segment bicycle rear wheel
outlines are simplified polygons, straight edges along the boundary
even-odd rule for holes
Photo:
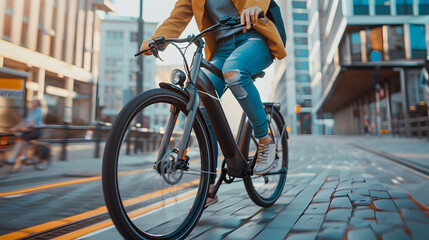
[[[209,188],[209,172],[212,172],[210,161],[211,152],[210,137],[202,115],[197,113],[193,126],[186,154],[189,159],[189,170],[174,169],[174,164],[178,159],[178,152],[187,114],[185,97],[173,91],[165,89],[154,89],[143,93],[131,100],[120,112],[112,127],[108,137],[103,158],[102,176],[104,196],[109,213],[119,232],[127,239],[182,239],[187,236],[196,224],[202,213]],[[161,154],[162,161],[158,164],[153,165],[157,161],[159,141],[163,136],[159,133],[168,130],[167,122],[174,123],[174,128],[165,154]]]
[[[3,179],[4,179],[11,173],[13,166],[12,164],[7,164],[6,159],[0,159],[0,180]]]
[[[280,196],[284,187],[286,180],[287,173],[285,173],[270,175],[251,175],[244,178],[244,182],[246,190],[254,203],[262,207],[268,207],[274,204]],[[286,127],[283,119],[279,111],[275,108],[271,106],[265,106],[265,110],[269,121],[269,129],[276,145],[276,159],[274,163],[274,166],[270,173],[278,172],[282,169],[288,169],[288,155],[287,134],[285,128]],[[248,151],[244,153],[250,163],[256,158],[258,142],[254,136],[252,127],[249,126],[247,136],[244,140],[248,145]]]

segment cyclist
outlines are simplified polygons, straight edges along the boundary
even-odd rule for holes
[[[275,25],[267,18],[258,19],[258,15],[262,12],[266,13],[271,0],[178,0],[168,19],[159,26],[154,35],[142,43],[140,51],[149,49],[149,45],[156,37],[175,38],[179,37],[194,15],[200,32],[218,22],[223,16],[240,17],[243,28],[227,30],[205,36],[206,45],[205,50],[205,56],[209,61],[223,72],[224,80],[211,73],[206,73],[214,85],[220,98],[228,87],[231,90],[251,122],[254,129],[255,137],[259,139],[258,154],[254,170],[254,174],[266,174],[273,166],[275,155],[275,147],[268,131],[268,120],[259,94],[250,76],[260,72],[272,64],[274,58],[281,59],[285,57],[286,53],[279,33]],[[217,198],[207,200],[213,203],[217,202]],[[149,50],[144,55],[152,55]]]
[[[42,125],[43,112],[41,102],[39,99],[33,99],[31,102],[31,109],[26,116],[20,123],[8,130],[11,132],[22,132],[23,134],[19,136],[15,145],[11,156],[8,160],[8,163],[14,164],[16,160],[20,161],[26,159],[28,141],[33,140],[40,138],[41,134],[41,130],[33,128]],[[17,157],[20,153],[20,157],[18,159]]]

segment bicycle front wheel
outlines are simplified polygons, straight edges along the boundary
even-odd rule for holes
[[[106,143],[103,159],[102,177],[104,196],[109,213],[118,230],[125,239],[183,239],[190,233],[202,214],[209,187],[209,178],[212,171],[210,162],[211,158],[210,137],[202,115],[198,111],[194,121],[186,153],[187,162],[189,169],[185,170],[174,167],[179,158],[178,153],[188,113],[186,109],[187,99],[182,95],[168,89],[154,89],[143,93],[131,100],[122,110],[113,124]],[[173,126],[167,147],[162,154],[158,153],[160,142],[168,128]],[[160,161],[156,160],[160,154]]]
[[[288,155],[287,134],[285,128],[286,127],[283,119],[279,111],[275,108],[271,106],[265,106],[265,111],[269,121],[269,129],[276,145],[276,155],[273,169],[266,175],[252,175],[244,178],[244,182],[246,190],[254,203],[262,207],[268,207],[274,204],[280,196],[284,187],[286,180],[287,173],[278,173],[282,170],[287,170],[288,166]],[[253,130],[251,127],[247,129],[249,132],[246,139],[244,139],[248,145],[248,151],[242,154],[247,154],[249,163],[253,161],[256,158],[258,142],[253,134]],[[270,173],[277,173],[279,174],[270,175]]]

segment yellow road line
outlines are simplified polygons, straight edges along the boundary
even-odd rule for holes
[[[49,222],[41,224],[31,227],[14,232],[0,236],[0,240],[13,240],[25,237],[51,229],[65,225],[73,222],[78,221],[101,214],[108,212],[106,206],[102,206],[93,210],[62,219]],[[157,197],[168,193],[189,187],[194,186],[199,184],[199,178],[190,182],[185,183],[169,189],[160,189],[155,192],[147,194],[131,199],[124,201],[125,207],[135,203],[139,201],[142,201]]]
[[[28,193],[47,189],[65,186],[83,183],[99,180],[101,180],[101,176],[96,176],[92,177],[84,178],[82,179],[70,180],[59,182],[32,187],[12,191],[4,192],[0,192],[0,197],[4,197]],[[123,176],[131,174],[147,172],[148,171],[153,170],[153,168],[146,168],[148,169],[138,170],[134,170],[126,172],[119,173],[118,176]],[[190,162],[190,164],[196,163],[200,161],[199,160],[195,160]]]
[[[94,181],[99,180],[101,180],[101,176],[97,176],[93,177],[90,177],[82,179],[71,180],[47,184],[34,187],[26,188],[18,190],[3,192],[0,193],[0,197],[3,197],[15,195],[28,193],[47,189],[76,184]],[[138,170],[134,170],[126,172],[119,173],[119,176],[121,176],[138,173],[148,171],[153,169],[151,167],[150,169]]]
[[[113,221],[109,219],[93,225],[87,227],[67,234],[53,239],[54,240],[62,240],[75,239],[83,236],[90,233],[110,226],[113,225]],[[177,198],[171,199],[168,200],[164,202],[160,202],[150,206],[134,211],[129,214],[128,214],[130,218],[133,218],[144,214],[157,209],[157,208],[175,203],[176,202],[187,198],[191,196],[197,192],[197,190],[193,190],[188,193]]]

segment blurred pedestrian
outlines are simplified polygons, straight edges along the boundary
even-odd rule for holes
[[[41,135],[42,131],[36,127],[42,126],[43,113],[41,100],[37,99],[33,99],[31,102],[31,108],[28,113],[26,117],[19,123],[13,127],[9,129],[9,132],[18,133],[16,144],[14,146],[13,152],[9,159],[8,158],[8,163],[13,164],[17,161],[21,161],[26,159],[28,141],[33,140],[39,139]]]
[[[368,115],[364,115],[364,117],[363,122],[365,135],[369,135],[369,128],[370,124],[369,120]]]

